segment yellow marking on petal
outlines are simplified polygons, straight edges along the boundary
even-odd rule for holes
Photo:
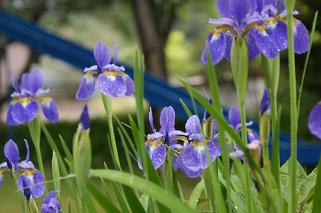
[[[35,172],[35,169],[27,169],[21,168],[19,171],[20,173],[26,176],[33,176]]]
[[[173,138],[172,137],[171,142],[174,141],[179,141],[188,142],[188,139],[184,136],[177,136]]]
[[[11,103],[14,104],[19,103],[24,107],[25,107],[32,101],[32,97],[14,97]]]
[[[191,142],[191,146],[192,146],[196,149],[200,150],[204,148],[204,143],[199,141],[194,140],[194,141]]]
[[[275,28],[277,24],[278,20],[278,18],[276,17],[273,17],[269,18],[266,22],[267,27],[270,28]]]
[[[104,71],[103,74],[107,77],[114,77],[121,76],[119,77],[125,76],[127,75],[123,72],[121,71],[117,71],[115,70],[113,71]]]
[[[164,137],[162,137],[160,138],[147,140],[145,143],[145,145],[151,147],[151,148],[155,148],[162,144],[164,141]]]
[[[87,72],[84,74],[85,78],[89,79],[93,78],[93,75],[97,74],[97,71],[90,71],[88,72]]]

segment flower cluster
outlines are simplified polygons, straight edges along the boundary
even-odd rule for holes
[[[193,178],[201,176],[204,169],[208,168],[208,160],[213,161],[221,155],[221,149],[218,140],[218,135],[216,125],[216,120],[205,112],[204,115],[203,124],[197,115],[193,115],[189,117],[185,125],[185,131],[183,132],[175,129],[175,110],[170,106],[165,108],[161,111],[160,118],[160,130],[158,131],[154,128],[152,112],[150,109],[149,118],[152,133],[147,136],[147,140],[145,143],[146,150],[156,170],[157,169],[161,168],[165,161],[167,155],[171,155],[174,163],[174,169],[183,171],[188,177]],[[233,106],[229,111],[228,120],[231,127],[235,129],[235,131],[240,132],[241,124],[239,111]],[[247,147],[250,149],[260,150],[260,137],[252,130],[248,128],[248,142]],[[225,145],[229,147],[231,157],[244,158],[243,153],[233,141]],[[252,122],[246,123],[249,127]]]
[[[16,76],[13,76],[12,84],[15,90],[11,95],[12,99],[8,107],[7,118],[7,125],[18,125],[22,124],[27,123],[35,119],[38,114],[39,108],[38,102],[40,102],[44,116],[51,122],[55,122],[59,120],[57,109],[55,104],[53,100],[48,96],[49,90],[47,89],[45,90],[41,88],[43,83],[43,79],[40,71],[36,69],[29,74],[22,74],[21,84],[19,86]]]
[[[217,0],[216,2],[218,10],[222,17],[218,19],[209,19],[209,23],[216,25],[206,39],[206,46],[208,46],[211,57],[214,64],[218,63],[224,58],[230,61],[231,57],[231,49],[232,43],[235,38],[245,38],[247,42],[249,59],[254,59],[257,55],[261,53],[268,58],[275,58],[279,52],[287,49],[288,41],[287,32],[288,28],[287,21],[287,12],[284,4],[284,0]],[[297,54],[305,53],[308,49],[309,43],[309,36],[308,31],[302,22],[295,18],[293,25],[294,29],[294,47]],[[207,64],[206,52],[206,48],[204,48],[202,54],[202,62]],[[298,11],[293,11],[294,16],[298,14]]]
[[[0,186],[2,183],[2,178],[3,172],[10,171],[15,173],[18,177],[18,186],[20,191],[24,193],[25,198],[28,200],[41,197],[44,193],[45,189],[44,182],[44,176],[36,169],[34,165],[30,160],[29,146],[27,141],[25,139],[26,153],[26,159],[20,162],[20,157],[19,150],[17,144],[13,140],[9,140],[4,147],[4,153],[6,161],[0,165]]]
[[[111,56],[108,47],[102,43],[98,42],[94,50],[94,56],[96,60],[97,64],[83,70],[85,74],[82,79],[78,90],[76,94],[76,99],[81,100],[85,100],[92,96],[96,88],[100,91],[105,95],[113,97],[126,96],[132,96],[134,92],[134,83],[132,79],[124,72],[126,68],[117,65],[118,59],[118,47],[115,43],[114,52],[114,56],[112,64],[111,61]]]

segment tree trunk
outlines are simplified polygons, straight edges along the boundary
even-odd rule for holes
[[[153,14],[153,9],[151,5],[148,0],[131,0],[132,2],[136,24],[140,41],[142,47],[145,60],[146,69],[151,72],[164,79],[167,79],[167,74],[164,49],[165,49],[165,43],[161,37],[157,29],[157,23]]]

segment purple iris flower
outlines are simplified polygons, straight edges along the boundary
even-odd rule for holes
[[[261,152],[262,147],[260,138],[258,134],[254,131],[251,129],[247,129],[247,138],[248,144],[245,146],[252,152],[254,152],[257,157],[259,157]],[[244,159],[244,153],[238,146],[234,146],[234,151],[230,153],[230,157],[233,158],[237,158]]]
[[[47,194],[47,195],[44,199],[44,200],[41,206],[41,213],[61,213],[60,202],[57,198],[57,193],[56,191],[52,191]]]
[[[235,107],[231,107],[228,112],[228,121],[230,125],[235,129],[233,130],[239,131],[241,128],[241,119],[239,110]],[[254,123],[251,121],[250,121],[246,123],[246,126],[250,126]]]
[[[84,69],[84,75],[82,79],[78,90],[76,95],[76,99],[81,100],[85,100],[92,96],[96,88],[100,91],[105,95],[113,97],[126,96],[132,96],[134,93],[134,82],[125,72],[125,67],[116,65],[118,61],[118,47],[115,43],[114,52],[114,56],[112,64],[110,52],[108,47],[102,43],[98,42],[95,47],[94,52],[94,56],[98,64]]]
[[[263,94],[262,99],[260,103],[260,115],[267,114],[265,115],[270,115],[271,111],[271,108],[270,97],[268,89],[265,89]]]
[[[8,107],[7,118],[7,125],[18,125],[22,124],[27,123],[35,119],[38,114],[39,108],[38,101],[40,102],[44,116],[51,122],[55,122],[59,120],[57,108],[53,100],[47,95],[49,91],[48,89],[41,89],[43,83],[43,79],[40,70],[35,69],[29,74],[23,74],[22,77],[21,84],[19,85],[15,75],[13,78],[12,84],[15,90],[11,95],[12,99]]]
[[[151,130],[152,128],[152,133],[147,136],[147,140],[145,143],[145,147],[155,168],[156,169],[160,168],[165,161],[167,154],[165,144],[172,148],[176,146],[177,137],[187,135],[182,132],[175,129],[175,112],[172,106],[164,107],[161,112],[160,119],[160,125],[161,127],[158,133],[154,127],[152,111],[150,108],[149,115],[149,119]]]
[[[287,48],[287,35],[286,10],[283,1],[277,0],[217,0],[216,3],[218,10],[223,18],[216,19],[209,19],[209,23],[216,25],[206,40],[213,63],[216,64],[220,62],[223,58],[230,60],[231,56],[231,48],[233,39],[243,37],[247,40],[249,59],[253,59],[260,53],[269,58],[275,58],[279,52]],[[295,19],[294,28],[294,40],[295,52],[299,54],[308,51],[309,37],[308,32],[305,26],[299,20]],[[207,63],[206,52],[206,48],[204,48],[202,54],[202,61],[205,65]]]
[[[320,102],[314,106],[311,111],[309,115],[308,124],[309,129],[312,134],[320,139],[321,139],[321,102]]]
[[[19,163],[20,157],[19,150],[17,144],[13,140],[9,140],[5,145],[4,150],[4,154],[6,159],[6,163],[0,164],[0,171],[6,171],[10,170],[19,174],[18,180],[18,184],[19,190],[23,192],[27,200],[31,198],[38,198],[42,196],[45,190],[44,183],[44,176],[36,169],[34,165],[30,160],[30,154],[28,142],[25,139],[26,151],[26,159],[20,162]]]
[[[187,121],[185,127],[186,131],[189,136],[190,143],[185,144],[182,151],[179,155],[175,161],[174,169],[179,169],[183,171],[187,176],[191,178],[195,178],[201,176],[204,169],[208,167],[207,153],[206,148],[207,145],[209,156],[211,161],[214,161],[221,153],[216,132],[216,128],[213,124],[213,131],[214,133],[211,139],[207,139],[202,133],[201,128],[201,124],[199,119],[197,115],[192,115]]]

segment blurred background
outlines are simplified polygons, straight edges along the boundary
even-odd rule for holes
[[[214,18],[220,16],[215,9],[215,0],[204,0],[200,1],[190,0],[0,0],[0,9],[11,14],[33,22],[45,29],[62,37],[73,41],[91,50],[97,41],[101,41],[112,47],[115,41],[119,43],[119,61],[132,66],[136,48],[141,49],[145,56],[146,68],[153,75],[166,80],[175,87],[182,87],[180,80],[185,79],[191,84],[200,89],[206,96],[208,88],[208,83],[206,66],[202,65],[200,58],[205,39],[212,26],[207,22],[208,18]],[[56,100],[61,120],[58,124],[47,124],[54,139],[58,140],[58,134],[62,135],[70,146],[72,136],[77,126],[82,107],[84,103],[74,98],[82,76],[82,70],[50,56],[40,54],[24,44],[7,38],[0,33],[0,110],[1,114],[0,135],[0,151],[8,138],[15,138],[20,145],[24,138],[29,138],[28,129],[25,125],[15,128],[5,126],[5,120],[12,76],[15,72],[18,77],[36,66],[44,72],[45,88],[50,88],[50,95]],[[317,25],[316,32],[306,76],[302,99],[302,106],[299,124],[299,137],[303,138],[312,143],[317,141],[309,133],[307,127],[307,119],[309,111],[315,103],[321,100],[321,62],[320,58],[321,46],[321,26],[319,21]],[[106,132],[107,128],[103,106],[98,92],[94,97],[89,100],[90,113],[93,120],[91,124],[91,134],[93,143],[94,159],[94,165],[102,167],[103,160],[107,162],[110,156],[106,156]],[[264,88],[264,76],[259,56],[251,65],[249,76],[247,105],[248,113],[253,119],[257,119],[259,102]],[[217,66],[217,72],[221,89],[221,96],[224,106],[229,107],[238,104],[229,64],[224,61]],[[282,107],[282,116],[281,129],[286,132],[289,130],[289,107],[287,57],[286,51],[282,53],[279,95],[279,103]],[[310,31],[315,12],[321,8],[321,2],[314,0],[298,0],[296,8],[300,13],[297,17],[304,22]],[[115,112],[121,120],[126,122],[128,114],[135,113],[135,103],[133,98],[126,97],[114,99],[113,104]],[[299,83],[301,78],[306,55],[297,55],[297,78]],[[51,155],[47,143],[43,143],[43,155],[49,163]],[[4,158],[0,153],[0,163]],[[146,112],[148,108],[148,102],[146,102]],[[183,128],[183,121],[179,124]]]

